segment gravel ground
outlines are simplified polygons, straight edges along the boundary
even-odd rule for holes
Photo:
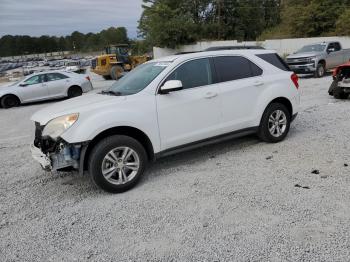
[[[163,159],[152,165],[136,188],[123,194],[115,195],[103,192],[93,186],[87,176],[80,176],[76,173],[46,174],[31,157],[29,146],[33,139],[34,128],[29,118],[37,110],[53,102],[29,105],[7,110],[0,109],[0,256],[2,261],[235,261],[349,261],[350,253],[350,168],[345,165],[350,162],[350,100],[340,101],[328,96],[327,90],[331,82],[331,76],[322,79],[304,78],[300,80],[302,95],[302,110],[293,124],[286,140],[278,144],[266,144],[252,136],[192,151]],[[94,79],[94,86],[100,88],[108,84],[102,80]]]

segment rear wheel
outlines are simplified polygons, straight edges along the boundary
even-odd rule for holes
[[[1,106],[4,108],[9,108],[18,106],[20,103],[19,99],[15,96],[13,95],[8,95],[4,96],[1,100]]]
[[[71,98],[79,96],[83,95],[82,94],[82,89],[78,86],[73,86],[69,88],[68,93],[68,97]]]
[[[287,135],[289,131],[291,117],[290,113],[287,108],[283,104],[277,103],[271,103],[266,109],[263,115],[260,125],[258,134],[261,139],[266,142],[275,143],[282,141]]]
[[[113,80],[117,80],[121,78],[124,72],[124,71],[123,67],[119,65],[116,65],[112,67],[111,70],[111,76]]]
[[[114,193],[121,193],[135,186],[144,172],[147,164],[147,155],[143,146],[136,140],[130,137],[121,135],[117,135],[108,137],[98,143],[93,149],[89,158],[89,172],[95,184],[106,191]]]

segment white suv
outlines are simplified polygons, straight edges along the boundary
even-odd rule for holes
[[[32,118],[36,126],[35,142],[32,146],[32,153],[35,159],[39,161],[43,168],[51,170],[64,170],[73,168],[82,172],[87,170],[97,185],[110,192],[122,192],[134,186],[145,170],[148,163],[163,156],[222,140],[253,133],[257,133],[262,140],[268,142],[279,142],[285,138],[289,130],[290,124],[297,114],[300,102],[298,78],[275,52],[266,50],[229,50],[204,52],[168,57],[151,61],[140,66],[112,85],[109,89],[97,94],[92,94],[55,104],[36,113]]]

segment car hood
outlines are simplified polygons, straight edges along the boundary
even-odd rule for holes
[[[80,114],[92,112],[97,109],[103,106],[110,104],[114,104],[127,99],[125,96],[116,96],[97,94],[87,94],[89,95],[84,95],[80,97],[75,98],[56,103],[50,106],[40,110],[34,114],[31,118],[32,121],[38,122],[42,125],[46,125],[49,121],[55,118],[65,115],[74,113],[78,113]]]
[[[317,56],[323,54],[323,52],[301,52],[303,53],[298,53],[292,54],[288,56],[287,55],[287,59],[299,58],[303,58]]]

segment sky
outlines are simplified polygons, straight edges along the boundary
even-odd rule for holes
[[[78,31],[84,33],[93,32],[95,33],[112,26],[117,27],[127,27],[129,38],[136,38],[138,21],[142,12],[142,0],[0,0],[0,37],[7,34],[14,35],[28,35],[32,36],[49,35],[63,36],[69,35],[74,31]]]

